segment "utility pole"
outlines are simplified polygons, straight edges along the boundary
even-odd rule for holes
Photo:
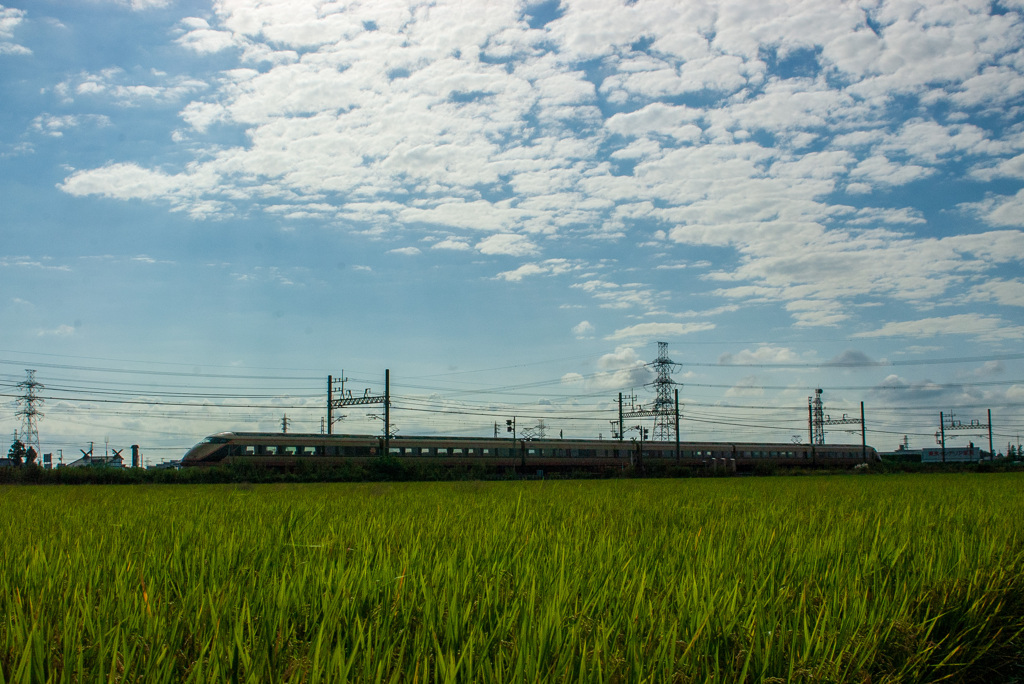
[[[333,424],[338,421],[346,417],[342,415],[335,418],[332,410],[342,404],[334,400],[333,388],[334,380],[333,376],[328,375],[327,384],[327,411],[326,428],[328,436],[333,434]],[[344,370],[340,379],[342,396],[344,397],[345,393],[345,383],[348,379],[344,375]]]
[[[941,453],[942,461],[944,464],[946,460],[945,437],[945,421],[944,412],[940,412],[940,424],[941,446]]]
[[[864,402],[860,401],[860,416],[862,439],[862,461],[867,462],[866,441],[865,412],[864,411]]]
[[[283,417],[281,422],[282,426],[282,433],[287,435],[288,430],[289,420],[286,414]]]
[[[677,462],[681,458],[680,441],[680,434],[679,423],[680,419],[679,404],[679,392],[676,388],[674,393],[675,413],[675,419],[674,430],[675,436],[676,458]]]
[[[624,426],[623,421],[623,397],[622,392],[618,392],[618,425],[617,430],[619,442],[623,441]]]
[[[991,409],[988,409],[987,415],[988,417],[988,431],[989,443],[990,461],[994,460],[995,453],[994,455],[992,432],[992,426]]]
[[[385,435],[384,456],[389,455],[390,431],[390,370],[386,368],[385,375],[385,392],[383,404],[384,406],[384,431]]]

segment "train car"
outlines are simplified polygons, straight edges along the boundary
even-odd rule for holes
[[[861,462],[879,460],[874,448],[854,445],[812,445],[760,443],[632,441],[577,439],[529,439],[417,436],[394,437],[386,442],[381,436],[237,432],[224,432],[210,436],[190,449],[182,459],[182,466],[209,466],[245,463],[284,470],[305,463],[328,465],[363,462],[383,456],[456,466],[482,464],[503,468],[555,471],[616,469],[653,464],[675,462],[690,466],[726,467],[732,470],[755,469],[760,462],[792,467],[807,466],[848,467]]]

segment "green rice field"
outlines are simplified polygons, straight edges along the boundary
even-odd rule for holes
[[[1024,676],[1020,663],[1024,641],[1024,477],[1012,474],[952,474],[948,475],[727,478],[719,479],[259,485],[0,486],[0,682],[49,682],[839,682],[1013,681]]]

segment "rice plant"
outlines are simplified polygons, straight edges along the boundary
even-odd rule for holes
[[[438,682],[955,681],[1013,677],[1024,638],[1024,544],[1019,475],[973,475],[389,484],[0,487],[0,682]]]

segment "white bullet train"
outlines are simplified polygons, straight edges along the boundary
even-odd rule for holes
[[[248,432],[222,432],[210,436],[190,449],[181,460],[182,467],[205,467],[234,464],[250,464],[276,469],[289,469],[304,463],[328,466],[364,462],[386,456],[396,459],[456,466],[482,464],[499,468],[540,469],[553,471],[619,469],[638,465],[677,462],[681,465],[751,469],[764,462],[786,467],[851,467],[860,463],[878,461],[875,448],[859,445],[811,445],[776,443],[640,441],[577,439],[527,439],[421,436],[394,437],[388,440],[376,435],[338,435]]]

